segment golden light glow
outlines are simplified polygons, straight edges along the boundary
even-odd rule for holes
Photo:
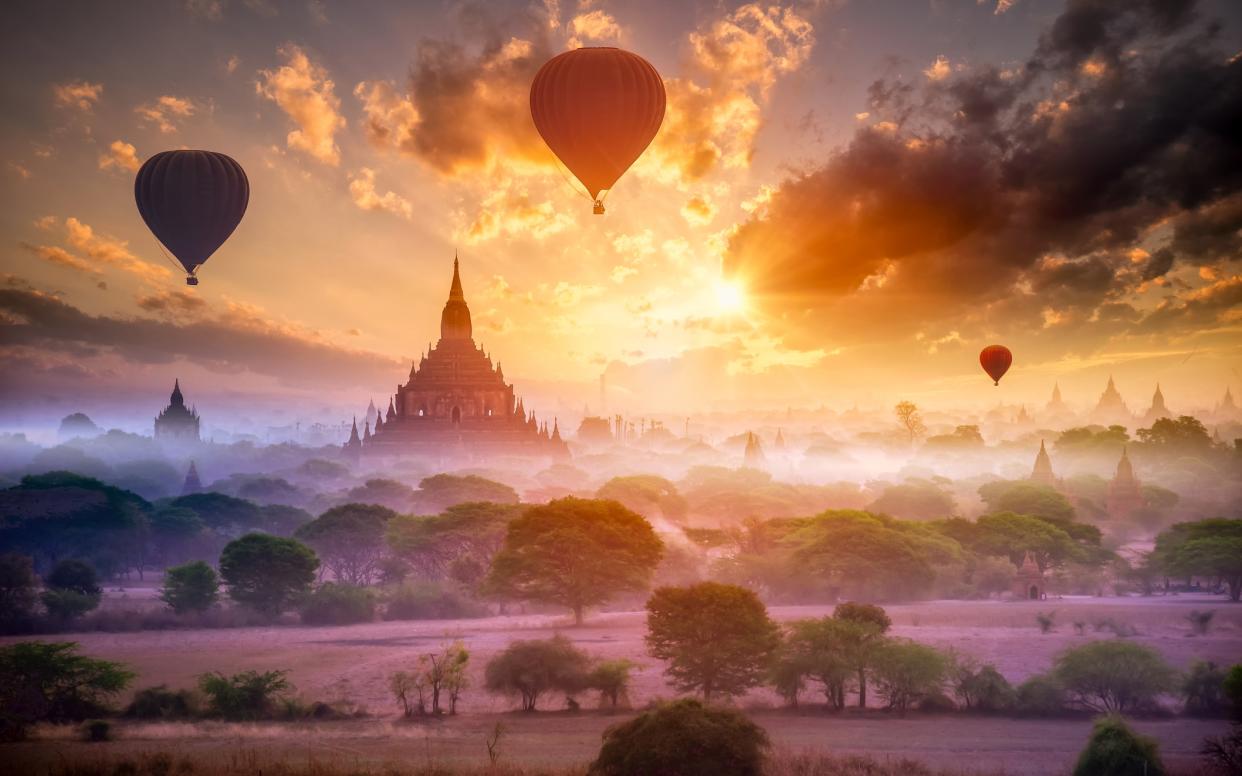
[[[721,280],[716,283],[715,287],[717,306],[720,311],[726,313],[737,313],[742,311],[746,305],[745,291],[739,283]]]

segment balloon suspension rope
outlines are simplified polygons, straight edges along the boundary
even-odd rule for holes
[[[185,272],[185,268],[170,255],[164,247],[162,243],[157,239],[156,244],[160,252],[177,273]],[[188,272],[186,278],[186,284],[193,286],[197,285],[198,281],[195,272]]]

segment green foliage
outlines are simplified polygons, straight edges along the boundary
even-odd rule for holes
[[[812,518],[796,521],[791,525],[793,529],[783,541],[793,548],[792,558],[784,562],[795,568],[800,579],[810,576],[827,584],[830,593],[878,598],[904,598],[926,592],[934,577],[924,535],[904,530],[898,521],[864,512],[849,510],[831,510]]]
[[[57,564],[45,580],[46,589],[40,598],[50,617],[66,620],[75,618],[98,607],[102,599],[102,592],[94,567],[85,561],[77,559],[67,559]]]
[[[519,503],[518,493],[510,486],[475,475],[462,476],[446,474],[437,474],[419,481],[419,489],[415,494],[415,503],[419,511],[425,513],[438,513],[454,505],[470,502],[487,502],[509,504]]]
[[[710,706],[693,699],[682,699],[656,707],[631,720],[605,730],[602,748],[588,771],[594,776],[760,776],[770,743],[764,730],[737,710]]]
[[[170,690],[167,685],[159,685],[138,690],[123,714],[128,717],[143,719],[187,719],[195,713],[197,699],[190,690]]]
[[[912,481],[901,484],[888,486],[879,497],[867,507],[868,511],[910,520],[927,520],[946,517],[955,514],[957,510],[952,496],[935,483],[924,481]]]
[[[1073,771],[1073,776],[1162,776],[1166,773],[1155,740],[1138,734],[1131,730],[1120,716],[1107,716],[1096,720],[1087,744],[1079,756]]]
[[[771,658],[780,643],[779,629],[769,617],[765,606],[753,592],[744,588],[712,582],[704,582],[687,587],[663,587],[656,590],[646,604],[648,632],[646,638],[647,650],[656,658],[667,661],[666,672],[678,690],[700,692],[707,701],[718,695],[730,696],[739,694],[763,681]]]
[[[973,661],[960,658],[954,660],[950,668],[950,676],[955,694],[965,709],[983,712],[999,712],[1013,708],[1018,702],[1017,692],[1008,680],[990,663],[979,666]]]
[[[891,619],[883,608],[878,605],[849,601],[836,605],[833,614],[834,619],[873,625],[878,632],[882,634],[887,632],[892,624]]]
[[[208,611],[216,602],[219,594],[218,575],[212,567],[203,561],[195,561],[166,569],[160,597],[176,614]]]
[[[12,632],[27,626],[34,617],[34,608],[38,599],[37,594],[38,579],[34,573],[31,557],[15,553],[0,554],[0,633]]]
[[[84,740],[88,742],[102,742],[111,740],[111,724],[108,720],[94,719],[83,723],[82,730]]]
[[[1040,674],[1030,677],[1017,687],[1017,709],[1023,713],[1042,716],[1050,716],[1064,713],[1067,703],[1065,687],[1055,675],[1047,674]]]
[[[1158,452],[1182,456],[1204,456],[1212,449],[1212,439],[1202,422],[1192,416],[1183,415],[1176,418],[1159,418],[1149,429],[1137,429],[1136,435],[1142,447]]]
[[[396,700],[401,704],[404,717],[427,714],[439,715],[445,711],[442,701],[447,700],[447,714],[456,714],[456,706],[461,693],[468,685],[468,667],[470,655],[460,640],[442,646],[438,652],[420,654],[412,671],[398,671],[390,677],[389,687]]]
[[[513,642],[487,664],[485,671],[485,688],[491,692],[520,697],[522,711],[535,711],[539,698],[552,690],[571,695],[587,687],[587,679],[590,663],[589,655],[576,648],[565,636],[557,635],[547,640],[519,640]]]
[[[851,681],[857,678],[861,704],[865,705],[866,672],[873,665],[876,654],[875,647],[882,642],[882,632],[875,622],[858,621],[833,617],[793,621],[789,627],[789,634],[780,652],[779,659],[784,665],[777,669],[786,684],[793,684],[795,667],[800,681],[804,676],[820,683],[828,703],[835,709],[844,709],[846,695]]]
[[[888,708],[903,712],[924,698],[941,692],[948,675],[950,663],[948,657],[940,651],[927,645],[905,640],[889,640],[877,649],[872,664],[872,675],[879,695],[886,701]]]
[[[1242,519],[1213,518],[1194,522],[1177,523],[1156,538],[1154,560],[1166,574],[1178,576],[1202,576],[1219,577],[1228,585],[1230,598],[1235,602],[1242,598]]]
[[[248,606],[273,619],[305,595],[314,581],[319,562],[313,551],[296,540],[263,534],[251,533],[231,542],[224,548],[220,560],[220,574],[229,587],[229,596],[239,603]]]
[[[94,659],[77,654],[78,644],[71,642],[35,642],[16,643],[0,648],[0,739],[20,738],[27,726],[40,721],[59,722],[78,721],[106,712],[111,699],[128,685],[135,675],[119,663]]]
[[[624,698],[627,692],[631,679],[630,674],[637,664],[627,659],[618,659],[601,661],[595,664],[588,675],[586,681],[588,686],[600,692],[601,700],[607,702],[611,708],[615,709]]]
[[[388,523],[398,515],[395,511],[381,505],[352,503],[329,509],[317,518],[297,529],[293,536],[311,547],[326,567],[338,581],[357,586],[372,584],[386,550],[385,533]]]
[[[687,512],[687,501],[681,496],[674,484],[665,478],[653,475],[633,475],[612,478],[597,491],[596,498],[615,500],[635,512],[649,518],[660,517],[676,522],[683,520]]]
[[[1236,720],[1242,721],[1242,664],[1236,664],[1229,669],[1222,684],[1223,693],[1231,708],[1232,714]]]
[[[1181,690],[1185,701],[1186,713],[1202,715],[1217,715],[1227,710],[1227,701],[1225,691],[1226,671],[1210,661],[1196,660],[1191,665],[1182,680]]]
[[[1024,480],[1006,481],[1001,480],[985,483],[978,488],[978,493],[992,514],[1005,512],[1041,518],[1055,522],[1062,521],[1066,522],[1074,520],[1075,510],[1065,495],[1048,486]]]
[[[1055,443],[1055,448],[1058,453],[1077,454],[1106,454],[1110,456],[1120,455],[1122,448],[1131,440],[1125,426],[1111,425],[1106,430],[1098,426],[1072,428],[1062,432]]]
[[[1011,590],[1017,569],[1013,563],[1006,557],[984,555],[975,559],[971,573],[971,581],[977,594],[983,596],[1002,593]]]
[[[1215,610],[1209,610],[1203,611],[1197,610],[1193,610],[1185,616],[1191,626],[1193,634],[1201,636],[1207,635],[1215,614]]]
[[[603,603],[619,592],[643,590],[647,585],[663,551],[663,544],[645,519],[614,501],[581,499],[568,497],[531,508],[510,523],[503,548],[495,555],[485,587],[490,593],[502,597],[559,604],[573,610],[576,623],[581,624],[586,607]]]
[[[484,617],[489,613],[485,606],[452,588],[433,583],[406,583],[390,594],[382,619],[390,620],[458,619]]]
[[[525,511],[525,505],[482,502],[469,502],[447,507],[442,514],[430,516],[399,516],[388,522],[386,539],[389,549],[407,563],[416,574],[427,580],[441,580],[451,576],[454,563],[468,560],[485,569],[490,566],[493,557],[503,544],[509,523]]]
[[[1066,650],[1055,660],[1054,673],[1075,703],[1089,710],[1106,713],[1121,713],[1155,707],[1156,697],[1175,688],[1176,673],[1153,648],[1115,639],[1093,642]]]
[[[368,588],[342,583],[327,582],[320,585],[302,600],[300,608],[301,622],[310,625],[345,625],[372,621],[375,617],[377,598],[375,592]]]
[[[217,672],[200,675],[198,682],[199,689],[207,699],[207,714],[233,720],[259,720],[275,716],[283,701],[294,689],[286,677],[288,671],[278,670],[262,672],[251,670],[230,676]]]

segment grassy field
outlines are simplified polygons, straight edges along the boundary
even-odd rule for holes
[[[266,758],[371,764],[486,765],[485,740],[498,721],[506,728],[501,744],[504,762],[525,767],[578,767],[595,756],[603,729],[626,716],[589,710],[574,714],[563,711],[563,699],[549,698],[546,711],[533,715],[513,712],[510,700],[481,691],[483,664],[511,640],[563,633],[579,646],[603,658],[629,657],[642,663],[629,698],[634,707],[674,694],[665,682],[660,664],[644,654],[642,612],[595,613],[584,627],[573,628],[566,617],[546,615],[495,617],[477,620],[393,622],[341,627],[281,627],[74,634],[60,637],[79,641],[85,654],[123,661],[140,673],[135,688],[159,684],[188,688],[203,671],[289,669],[300,696],[308,700],[349,701],[367,710],[369,718],[304,724],[120,723],[117,741],[104,744],[79,743],[74,730],[41,728],[37,740],[4,748],[39,773],[64,757],[129,755],[166,750],[206,763],[223,762],[233,753],[249,748]],[[895,634],[960,651],[994,663],[1013,683],[1046,669],[1058,652],[1077,643],[1114,636],[1092,625],[1107,618],[1137,631],[1130,639],[1154,647],[1179,669],[1200,658],[1228,664],[1242,659],[1242,607],[1200,598],[1160,599],[1070,599],[1042,602],[930,602],[889,607]],[[878,710],[833,715],[817,707],[786,711],[770,691],[757,690],[738,700],[767,730],[786,758],[801,754],[868,755],[880,760],[910,758],[944,770],[1044,774],[1065,772],[1088,737],[1089,719],[1052,720],[914,713],[903,719]],[[464,694],[457,718],[414,723],[401,720],[387,690],[387,677],[448,637],[461,638],[472,652],[472,688]],[[1185,770],[1194,767],[1202,737],[1224,732],[1224,721],[1173,717],[1138,720],[1135,727],[1159,740],[1168,762]],[[1207,636],[1192,636],[1184,615],[1194,608],[1218,611],[1213,629]],[[823,615],[830,607],[775,607],[771,613],[780,620]],[[1043,635],[1035,625],[1035,612],[1056,610],[1057,628]],[[823,699],[807,693],[803,704],[820,704]],[[1076,620],[1088,623],[1082,635],[1071,624]]]

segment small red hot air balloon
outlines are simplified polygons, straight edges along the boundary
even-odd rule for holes
[[[999,379],[1006,374],[1012,363],[1012,354],[1007,347],[999,345],[990,345],[982,350],[980,354],[980,362],[984,370],[994,381],[994,385],[999,385]]]
[[[535,76],[530,89],[530,110],[537,130],[553,152],[585,187],[594,201],[596,214],[604,213],[602,192],[606,192],[646,149],[660,128],[665,113],[666,95],[662,79],[653,66],[637,54],[611,47],[588,47],[562,53],[545,63]]]

